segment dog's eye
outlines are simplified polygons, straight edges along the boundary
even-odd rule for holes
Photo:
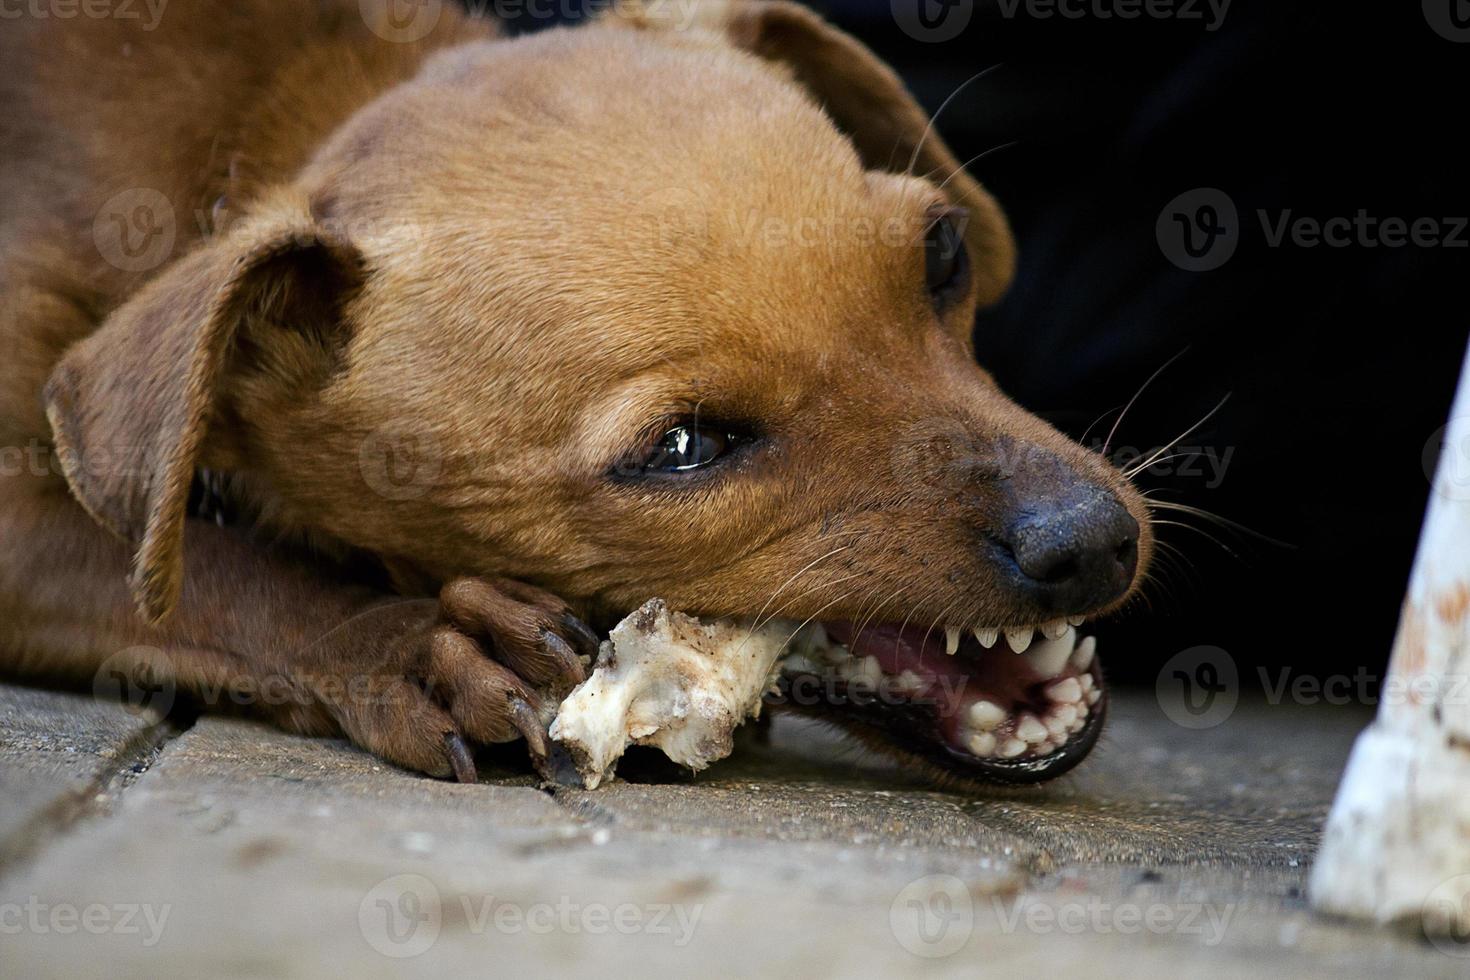
[[[641,468],[646,472],[676,473],[689,471],[708,465],[723,456],[731,447],[734,437],[718,428],[691,424],[675,426],[665,432],[648,451]]]
[[[966,215],[962,209],[948,209],[934,218],[926,233],[924,244],[926,283],[934,306],[941,311],[969,290],[969,262],[962,231],[962,223]]]

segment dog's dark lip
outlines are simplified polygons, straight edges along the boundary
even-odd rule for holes
[[[851,697],[853,689],[841,676],[841,669],[822,674],[801,665],[784,673],[776,703],[836,724],[868,744],[929,765],[947,775],[975,782],[1013,784],[1039,783],[1067,773],[1089,755],[1104,727],[1108,698],[1100,664],[1090,653],[1081,661],[1072,660],[1059,672],[1036,674],[1029,663],[1000,644],[989,650],[968,639],[955,654],[945,658],[941,639],[937,662],[927,664],[942,680],[960,681],[960,686],[941,695],[908,700],[892,697]],[[1008,714],[997,734],[1011,728],[1010,740],[1015,740],[1020,719],[1043,713],[1037,705],[1056,707],[1056,702],[1046,700],[1043,690],[1056,682],[1082,679],[1089,694],[1077,704],[1082,716],[1063,735],[1053,735],[1044,743],[1009,759],[980,748],[981,755],[968,750],[966,714],[975,701],[984,700],[1004,705]],[[918,643],[919,658],[936,655],[927,635]],[[866,661],[877,658],[863,656],[863,643],[854,640],[854,653]],[[896,671],[895,661],[886,657],[885,671]],[[881,629],[886,634],[902,634],[891,627]],[[926,695],[937,694],[932,679]],[[983,735],[993,748],[995,739]]]
[[[1057,751],[1044,757],[1008,760],[998,759],[979,759],[950,747],[936,732],[932,717],[919,708],[865,707],[828,701],[796,704],[790,700],[791,676],[780,680],[781,695],[776,705],[781,710],[790,710],[824,720],[852,733],[869,745],[929,764],[949,775],[973,782],[1014,785],[1038,784],[1064,775],[1083,761],[1095,746],[1104,727],[1109,699],[1105,689],[1083,729]]]

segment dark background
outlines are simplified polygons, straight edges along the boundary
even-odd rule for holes
[[[1151,373],[1182,352],[1126,415],[1113,444],[1146,450],[1177,437],[1228,393],[1228,403],[1182,445],[1229,460],[1222,475],[1180,459],[1138,481],[1164,498],[1207,509],[1250,532],[1188,516],[1160,536],[1180,550],[1147,591],[1150,600],[1099,631],[1110,674],[1149,683],[1169,656],[1203,643],[1228,650],[1248,684],[1286,668],[1319,676],[1381,667],[1388,652],[1428,491],[1425,456],[1447,414],[1467,338],[1461,278],[1470,266],[1470,231],[1460,230],[1459,246],[1270,244],[1258,212],[1274,225],[1284,217],[1436,219],[1442,235],[1470,211],[1462,191],[1470,45],[1445,39],[1430,26],[1428,9],[1462,0],[1366,5],[1236,0],[1218,23],[1206,4],[1193,4],[1197,17],[1110,17],[1112,4],[1072,4],[1085,17],[1039,16],[1023,2],[1008,12],[997,0],[960,0],[946,15],[971,16],[963,32],[943,43],[917,39],[902,29],[888,0],[828,0],[814,6],[892,63],[931,113],[980,69],[1001,66],[958,92],[936,123],[961,160],[1009,142],[971,168],[1007,209],[1020,245],[1019,277],[1003,304],[977,319],[979,359],[1020,402],[1078,437],[1100,416],[1123,405]],[[1219,188],[1236,207],[1234,255],[1211,271],[1184,271],[1164,256],[1155,226],[1171,200],[1199,188]],[[1099,439],[1113,424],[1110,414],[1091,433]],[[523,18],[517,29],[537,29],[548,22]]]

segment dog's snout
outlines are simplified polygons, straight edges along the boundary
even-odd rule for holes
[[[1033,503],[1002,537],[1024,579],[1024,586],[1034,600],[1047,609],[1062,612],[1081,612],[1102,605],[1126,593],[1137,569],[1139,526],[1124,506],[1113,494],[1101,490],[1067,499]]]

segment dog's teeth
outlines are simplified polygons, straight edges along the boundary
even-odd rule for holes
[[[1082,699],[1083,693],[1081,686],[1076,677],[1070,677],[1048,686],[1045,690],[1048,697],[1054,702],[1065,704],[1074,703]]]
[[[1074,627],[1080,627],[1085,621],[1087,617],[1081,615],[1080,615],[1066,617],[1069,624]]]
[[[1059,713],[1051,712],[1042,720],[1051,739],[1064,741],[1067,733],[1067,723]]]
[[[1069,729],[1072,724],[1077,721],[1079,714],[1077,706],[1073,704],[1063,704],[1052,709],[1050,716],[1056,718],[1064,727]]]
[[[946,641],[946,654],[952,656],[956,653],[959,644],[961,631],[956,627],[949,627],[945,629]]]
[[[972,632],[977,641],[983,648],[988,649],[992,648],[997,642],[999,635],[999,630],[992,628],[985,628],[975,627]]]
[[[1084,694],[1093,690],[1096,685],[1091,675],[1085,673],[1078,675],[1077,679]]]
[[[970,726],[981,731],[991,731],[1007,718],[1007,712],[995,703],[983,700],[979,700],[971,704],[968,710],[967,717]]]
[[[1056,639],[1061,637],[1068,629],[1068,624],[1065,618],[1058,618],[1051,621],[1044,623],[1040,626],[1040,630],[1047,639]]]
[[[1096,639],[1093,635],[1082,638],[1078,643],[1069,661],[1070,666],[1080,672],[1085,672],[1089,670],[1092,664],[1096,648]]]
[[[1036,716],[1028,713],[1022,715],[1016,727],[1015,733],[1017,737],[1029,743],[1035,744],[1045,741],[1049,734],[1046,728]]]
[[[1101,692],[1095,689],[1087,692],[1085,696],[1087,704],[1091,705],[1095,705],[1101,696]]]
[[[1019,654],[1025,651],[1031,643],[1033,632],[1031,627],[1025,627],[1005,630],[1007,643],[1014,652]]]
[[[892,685],[895,691],[901,694],[912,696],[923,692],[927,688],[927,684],[922,677],[910,670],[905,669],[893,680]]]
[[[980,757],[988,757],[994,754],[997,746],[996,736],[990,732],[977,732],[970,734],[966,741],[966,747],[971,754]]]
[[[1062,635],[1055,638],[1045,639],[1034,645],[1025,655],[1028,663],[1032,669],[1043,678],[1048,679],[1058,676],[1068,664],[1076,639],[1075,632],[1064,626]]]
[[[1011,738],[1000,745],[997,754],[1002,758],[1014,758],[1024,753],[1027,749],[1027,744],[1019,738]]]
[[[876,689],[883,678],[883,673],[875,657],[868,656],[860,659],[852,658],[839,665],[837,669],[838,676],[849,683],[871,689]]]

